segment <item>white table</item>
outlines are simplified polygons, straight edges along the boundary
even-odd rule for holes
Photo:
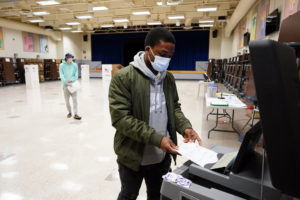
[[[213,108],[213,109],[207,116],[207,121],[209,115],[216,115],[216,124],[208,133],[208,138],[210,137],[210,133],[213,131],[229,132],[233,132],[238,134],[239,136],[240,134],[234,127],[234,110],[239,109],[237,110],[245,109],[247,108],[246,104],[240,101],[240,99],[236,96],[237,95],[225,93],[228,94],[224,96],[223,95],[224,99],[221,99],[217,97],[208,97],[208,96],[207,92],[205,96],[206,100],[206,107],[209,108]],[[227,117],[231,120],[232,128],[234,130],[229,130],[217,129],[219,117],[220,118],[222,117]],[[228,106],[223,106],[219,105],[219,106],[210,104],[213,102],[217,102],[216,101],[223,104],[228,104]],[[231,116],[227,113],[226,109],[228,109],[232,110],[232,116]],[[219,113],[219,109],[223,109],[223,113]],[[215,108],[217,111],[218,112],[214,113],[213,112]]]

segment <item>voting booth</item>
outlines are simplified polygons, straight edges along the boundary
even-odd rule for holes
[[[28,89],[32,89],[39,88],[39,72],[38,65],[24,65],[25,75],[26,88]]]
[[[300,198],[299,184],[300,176],[299,170],[300,166],[300,151],[299,147],[300,139],[300,114],[300,85],[297,79],[297,74],[296,55],[294,49],[286,45],[270,40],[250,41],[250,51],[254,75],[255,87],[257,94],[258,104],[261,116],[261,121],[256,124],[246,133],[241,146],[236,155],[233,154],[236,150],[218,146],[213,147],[209,149],[217,154],[208,157],[221,156],[214,160],[208,160],[207,163],[202,164],[204,156],[200,154],[194,155],[188,152],[182,152],[183,155],[187,153],[191,161],[187,162],[182,166],[172,171],[193,182],[187,188],[164,179],[161,190],[162,199],[183,200],[203,200],[220,199],[224,200],[241,199],[252,199],[283,200]],[[255,147],[262,135],[265,143],[263,152],[256,151]]]
[[[81,65],[81,80],[85,82],[85,81],[89,81],[90,75],[89,67],[90,69],[89,65],[83,65],[85,64]]]

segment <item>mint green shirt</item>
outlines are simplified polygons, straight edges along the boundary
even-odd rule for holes
[[[77,64],[73,62],[69,64],[64,60],[63,61],[59,67],[59,71],[61,80],[64,85],[67,85],[67,83],[71,83],[75,82],[78,78],[78,66]],[[65,81],[69,79],[70,81]]]

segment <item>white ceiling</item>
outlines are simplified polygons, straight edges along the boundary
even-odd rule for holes
[[[163,0],[163,3],[174,1],[182,1],[179,5],[172,5],[160,6],[156,3],[162,0],[104,0],[100,1],[82,0],[58,0],[61,4],[49,6],[42,6],[36,3],[38,1],[30,0],[21,1],[17,0],[6,2],[10,0],[0,0],[0,17],[20,21],[26,23],[31,19],[42,19],[45,21],[35,25],[42,27],[51,26],[55,29],[62,27],[70,27],[74,30],[81,29],[84,31],[91,31],[95,28],[100,28],[101,25],[108,24],[112,24],[116,27],[130,27],[147,25],[147,22],[159,21],[164,25],[173,25],[179,23],[183,26],[188,27],[192,24],[198,24],[200,20],[206,20],[211,19],[215,20],[214,27],[222,26],[222,24],[217,22],[218,16],[225,16],[230,17],[240,0]],[[201,8],[204,7],[217,7],[217,11],[211,12],[197,12],[197,8]],[[150,11],[151,15],[132,15],[133,11]],[[113,19],[127,18],[130,21],[126,23],[114,23]],[[93,11],[92,7],[103,6],[108,7],[108,10],[100,11]],[[40,16],[34,16],[32,12],[38,12],[41,11],[46,11],[51,14]],[[185,19],[175,20],[168,19],[168,16],[176,16],[178,15],[183,15]],[[92,19],[76,19],[77,15],[91,15]],[[66,25],[67,22],[80,22],[80,25],[73,25],[75,26]]]

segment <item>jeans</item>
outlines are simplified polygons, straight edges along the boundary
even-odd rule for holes
[[[143,179],[145,179],[147,190],[147,200],[160,200],[160,190],[162,182],[162,176],[166,174],[170,169],[171,159],[169,154],[166,154],[165,158],[161,163],[144,166],[140,166],[139,171],[134,171],[128,168],[122,164],[118,161],[120,179],[121,181],[121,192],[119,193],[118,200],[134,200],[137,198]]]

